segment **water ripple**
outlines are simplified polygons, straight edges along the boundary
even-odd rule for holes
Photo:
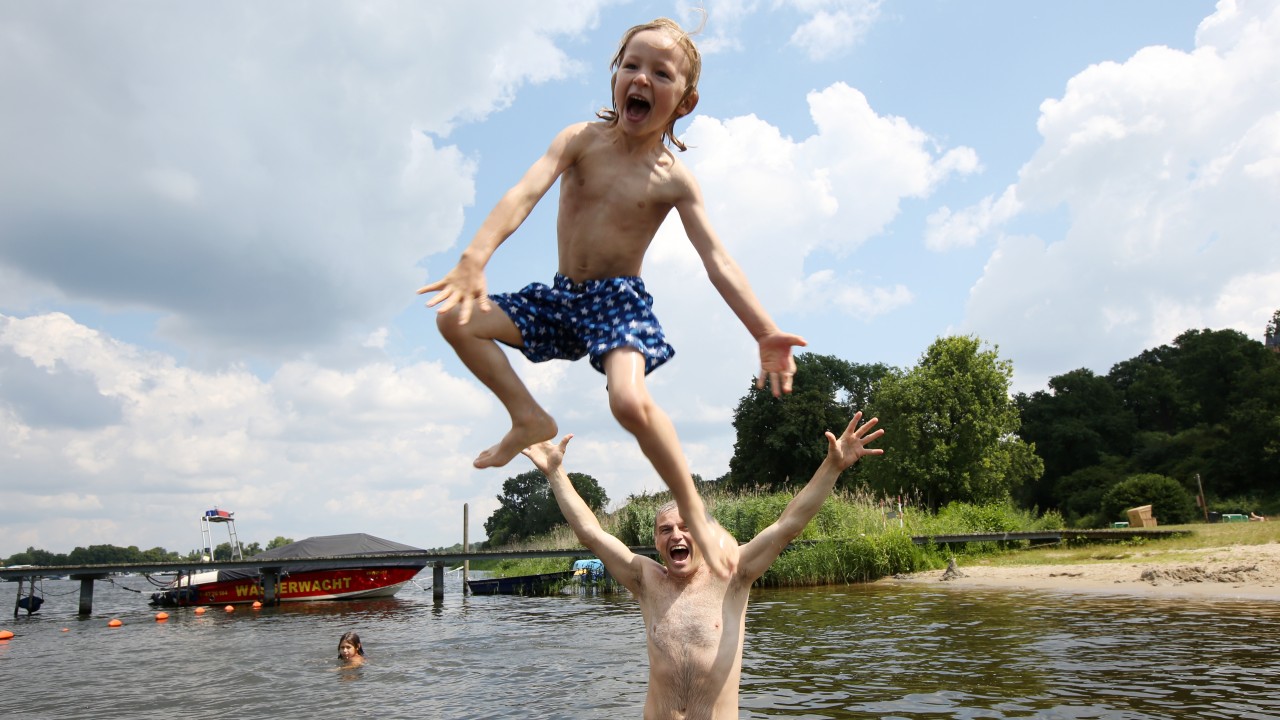
[[[93,618],[75,618],[75,583],[46,582],[51,598],[41,613],[4,624],[19,636],[0,646],[0,717],[127,718],[163,713],[207,719],[259,717],[290,718],[326,713],[384,718],[638,718],[646,692],[647,664],[642,624],[634,601],[625,595],[545,598],[463,597],[453,578],[442,603],[410,586],[395,598],[362,602],[294,604],[255,611],[172,612],[169,622],[157,623],[138,595],[98,590]],[[1009,718],[1139,720],[1222,718],[1280,719],[1280,667],[1271,640],[1280,636],[1280,605],[1198,602],[941,589],[850,587],[756,591],[749,611],[741,696],[743,718]],[[361,669],[340,669],[336,659],[337,638],[348,629],[362,634],[370,659]],[[106,628],[109,616],[123,619],[122,628]]]

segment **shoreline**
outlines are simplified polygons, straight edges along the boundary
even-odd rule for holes
[[[1214,600],[1280,601],[1280,542],[1258,545],[1236,545],[1178,552],[1178,559],[1161,558],[1161,551],[1144,552],[1122,559],[1070,564],[989,565],[989,558],[957,559],[957,574],[945,570],[933,570],[884,578],[874,583],[882,585],[923,585],[961,589],[1028,590],[1065,593],[1106,594],[1161,598],[1191,598]]]

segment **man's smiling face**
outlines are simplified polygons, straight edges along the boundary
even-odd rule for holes
[[[701,563],[701,557],[694,544],[692,536],[680,515],[678,508],[673,507],[659,512],[655,520],[655,544],[660,558],[670,573],[681,576],[693,574]]]

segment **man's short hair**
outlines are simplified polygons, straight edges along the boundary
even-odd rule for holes
[[[678,509],[678,505],[675,500],[671,500],[658,507],[655,513],[653,529],[656,535],[658,519],[661,515],[672,510]]]

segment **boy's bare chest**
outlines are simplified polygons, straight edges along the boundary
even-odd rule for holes
[[[607,207],[618,212],[644,214],[657,213],[665,214],[673,205],[677,194],[676,185],[670,165],[654,162],[641,162],[630,158],[621,160],[602,153],[583,159],[565,174],[561,189],[562,197],[581,207]]]

